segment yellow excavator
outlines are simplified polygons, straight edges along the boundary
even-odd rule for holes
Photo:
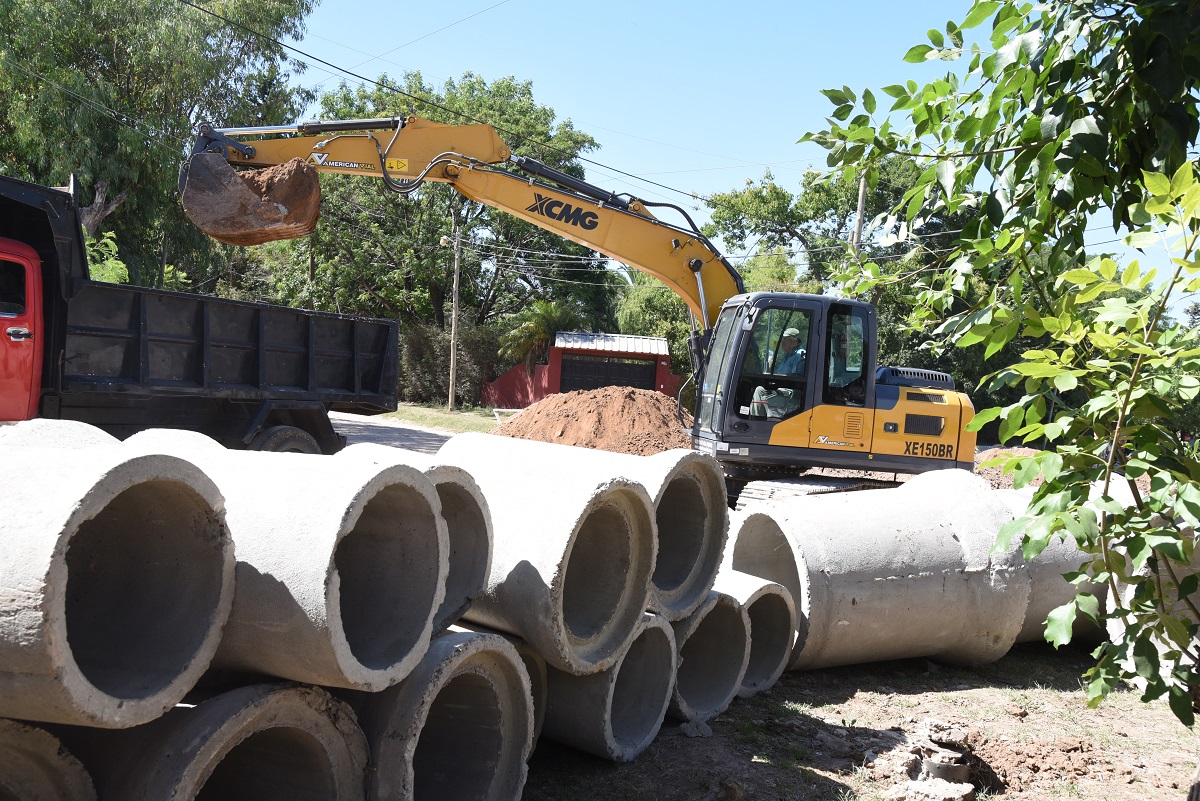
[[[490,124],[444,125],[413,116],[405,118],[305,122],[289,126],[216,129],[201,125],[190,157],[180,169],[180,189],[186,214],[199,228],[220,241],[241,246],[308,235],[319,219],[319,172],[379,177],[392,190],[408,194],[428,181],[444,182],[474,201],[500,209],[659,279],[685,300],[693,323],[690,345],[697,400],[692,435],[694,448],[713,454],[724,466],[733,498],[748,480],[793,475],[810,467],[913,473],[946,468],[973,469],[975,435],[966,428],[975,410],[947,373],[900,367],[877,367],[876,311],[869,303],[820,295],[745,291],[740,276],[680,207],[611,193],[532,159],[513,155]],[[674,208],[687,224],[677,226],[654,217],[650,208]]]

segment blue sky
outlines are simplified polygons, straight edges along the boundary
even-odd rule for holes
[[[856,92],[913,79],[923,83],[947,68],[938,61],[915,66],[902,61],[909,47],[926,41],[926,31],[964,18],[970,0],[931,0],[918,4],[891,2],[750,2],[742,4],[671,0],[549,3],[542,0],[471,0],[457,4],[379,2],[375,0],[324,0],[308,19],[307,34],[296,46],[316,57],[369,77],[418,70],[435,86],[471,70],[490,81],[509,75],[532,82],[535,99],[595,138],[602,146],[587,159],[681,191],[677,192],[633,180],[594,164],[586,164],[590,181],[609,189],[685,206],[699,223],[708,219],[703,206],[689,196],[737,189],[770,170],[781,185],[794,191],[806,169],[825,169],[824,151],[816,145],[796,143],[804,132],[821,129],[832,106],[818,90],[846,85]],[[346,77],[314,63],[298,83],[330,89]],[[1099,250],[1120,249],[1110,228],[1099,220],[1092,225],[1087,240]]]
[[[901,70],[915,71],[901,59],[909,47],[925,40],[925,30],[963,16],[969,2],[927,2],[919,8],[896,2],[858,2],[850,5],[806,2],[713,3],[709,2],[542,2],[538,0],[476,0],[456,5],[379,3],[374,0],[325,0],[308,19],[308,33],[298,47],[320,58],[370,77],[418,69],[434,85],[472,70],[490,81],[508,75],[532,82],[535,99],[602,143],[588,159],[682,191],[705,194],[738,188],[770,169],[781,185],[796,188],[805,169],[824,168],[824,151],[813,144],[796,144],[802,133],[824,127],[824,115],[833,108],[818,90],[846,84],[856,91],[896,82]],[[685,195],[640,182],[589,164],[588,179],[604,187],[695,208],[696,202]],[[307,86],[333,87],[343,78],[314,63],[299,81]]]

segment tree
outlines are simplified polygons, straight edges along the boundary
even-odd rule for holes
[[[581,299],[589,295],[571,290],[603,279],[603,262],[588,250],[497,210],[471,201],[444,184],[429,182],[407,196],[390,192],[378,179],[323,175],[322,219],[308,244],[295,244],[288,266],[277,263],[282,287],[301,288],[313,262],[313,298],[320,308],[336,303],[343,310],[395,317],[405,323],[430,322],[442,328],[448,318],[453,250],[439,243],[459,230],[462,240],[460,305],[463,320],[479,326],[519,312],[535,299]],[[367,118],[416,113],[440,123],[459,124],[486,121],[495,126],[515,153],[541,154],[550,165],[582,176],[577,157],[595,146],[593,139],[576,131],[569,121],[556,122],[554,111],[535,102],[530,84],[506,77],[490,84],[470,73],[436,91],[417,73],[407,73],[396,87],[383,75],[372,88],[342,86],[321,96],[322,115],[328,118]],[[601,321],[611,316],[609,298],[592,296],[587,315]]]
[[[1200,262],[1197,258],[1200,192],[1188,154],[1198,135],[1196,92],[1200,74],[1200,6],[1166,0],[1032,5],[976,0],[961,25],[951,22],[908,51],[906,61],[945,60],[957,69],[922,86],[911,80],[881,90],[895,100],[889,113],[879,113],[873,92],[826,91],[835,108],[827,129],[807,137],[828,147],[830,163],[850,175],[897,153],[919,159],[925,170],[901,206],[911,231],[936,214],[982,209],[935,271],[911,277],[919,290],[913,323],[941,325],[960,347],[981,347],[991,357],[1019,336],[1037,343],[993,379],[1022,393],[1017,402],[982,412],[972,425],[998,419],[1004,439],[1048,442],[1053,450],[1006,463],[1019,485],[1043,477],[1026,515],[1004,529],[998,547],[1019,536],[1027,558],[1037,554],[1055,537],[1071,537],[1089,559],[1072,578],[1106,588],[1106,608],[1088,592],[1050,615],[1046,637],[1057,644],[1067,641],[1077,613],[1107,625],[1113,640],[1100,648],[1086,678],[1089,703],[1096,704],[1121,680],[1136,683],[1146,701],[1166,695],[1178,719],[1192,727],[1200,700],[1200,616],[1193,529],[1200,523],[1200,464],[1166,422],[1200,394],[1200,333],[1167,321],[1171,296],[1200,289]],[[1085,249],[1084,234],[1092,214],[1106,209],[1131,247],[1169,249],[1171,270],[1166,277]],[[868,264],[841,275],[855,291],[869,291],[887,279]],[[991,21],[986,43],[966,45],[964,32]]]
[[[544,359],[558,331],[571,331],[577,329],[583,320],[577,309],[556,302],[539,300],[515,318],[516,324],[509,332],[500,338],[499,356],[513,363],[524,362],[528,373],[532,375],[535,364]]]
[[[167,262],[183,263],[197,280],[207,275],[209,258],[223,254],[184,219],[175,193],[178,168],[195,124],[203,119],[221,125],[248,125],[294,118],[309,101],[305,92],[289,88],[288,58],[275,40],[299,36],[314,0],[220,4],[220,10],[234,25],[177,0],[60,0],[52,3],[12,0],[0,6],[0,126],[0,172],[49,185],[65,185],[71,173],[78,175],[88,233],[94,237],[102,226],[112,230],[135,283],[154,283]]]
[[[708,236],[718,235],[732,247],[743,247],[752,236],[759,239],[759,248],[801,252],[810,278],[819,283],[827,281],[848,258],[857,259],[850,246],[856,223],[860,176],[847,170],[828,174],[812,171],[804,174],[799,193],[793,194],[778,185],[768,170],[761,182],[748,181],[744,189],[713,195],[705,201],[712,211],[712,222],[705,228]],[[897,237],[898,221],[889,215],[901,195],[916,182],[920,172],[912,158],[892,157],[881,159],[878,165],[867,168],[868,187],[864,199],[864,220],[874,220],[866,229],[862,249],[874,259],[898,258],[908,246]],[[924,232],[928,237],[940,232],[932,220]]]

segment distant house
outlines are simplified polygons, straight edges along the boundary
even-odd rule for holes
[[[524,408],[551,394],[610,386],[627,386],[659,391],[672,396],[678,392],[682,379],[670,373],[666,338],[610,334],[600,334],[573,332],[558,332],[548,355],[548,365],[535,365],[533,377],[529,375],[524,365],[517,365],[495,380],[484,384],[482,395],[482,405],[499,408]]]

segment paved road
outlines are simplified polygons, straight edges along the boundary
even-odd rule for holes
[[[368,442],[403,448],[429,454],[436,453],[443,443],[453,435],[447,432],[392,420],[376,417],[336,412],[331,412],[330,417],[336,430],[347,437],[349,444]]]

